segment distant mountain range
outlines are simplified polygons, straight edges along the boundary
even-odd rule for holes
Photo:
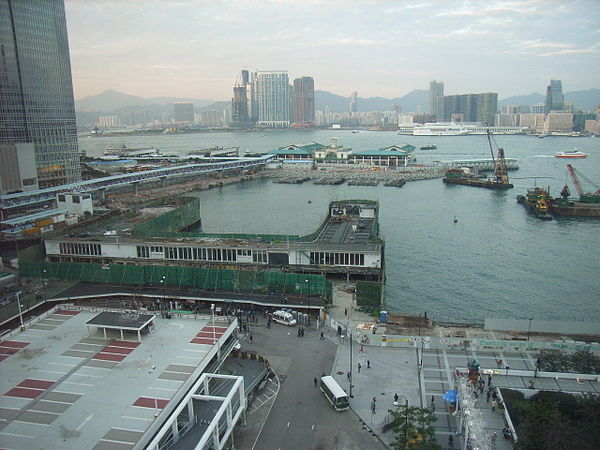
[[[195,108],[203,108],[215,102],[214,100],[168,97],[160,97],[144,98],[119,92],[112,90],[108,90],[94,96],[88,96],[76,101],[75,104],[76,111],[95,111],[112,112],[121,108],[135,106],[160,105],[166,105],[181,101],[192,102]]]
[[[112,90],[108,90],[97,95],[83,98],[75,102],[78,121],[80,125],[98,122],[98,116],[115,114],[134,116],[142,120],[166,120],[173,112],[172,102],[187,101],[194,103],[196,113],[205,110],[223,110],[230,106],[230,101],[216,101],[212,100],[170,97],[160,97],[144,98],[126,94]],[[429,96],[427,90],[413,90],[404,96],[390,99],[380,97],[362,98],[357,98],[357,107],[360,112],[393,110],[395,105],[399,106],[401,112],[415,112],[420,105],[424,113],[429,111]],[[316,90],[315,95],[315,105],[317,110],[328,110],[332,112],[347,112],[349,105],[349,98],[324,91]],[[600,103],[600,89],[590,89],[565,93],[565,101],[572,102],[577,109],[592,110]],[[545,96],[538,93],[533,93],[528,95],[514,96],[499,101],[499,107],[506,105],[532,105],[544,102]]]

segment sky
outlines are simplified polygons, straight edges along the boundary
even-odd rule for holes
[[[346,96],[357,90],[359,97],[400,97],[415,89],[428,89],[430,80],[444,80],[446,95],[466,93],[497,92],[500,98],[536,92],[544,94],[550,79],[560,79],[566,92],[600,87],[600,0],[455,1],[443,0],[65,0],[75,99],[98,94],[109,89],[143,97],[165,96],[213,100],[229,100],[240,70],[287,70],[290,78],[313,76],[316,89]]]

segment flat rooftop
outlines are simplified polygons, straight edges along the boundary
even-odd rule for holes
[[[0,342],[0,447],[15,449],[52,448],[126,449],[134,446],[155,421],[164,421],[169,411],[161,413],[195,371],[204,369],[213,353],[213,330],[217,340],[227,331],[228,325],[217,321],[214,331],[210,318],[152,319],[153,326],[143,332],[139,343],[137,332],[125,331],[123,340],[117,329],[108,329],[106,340],[102,329],[85,325],[99,316],[100,312],[57,310],[27,329]]]

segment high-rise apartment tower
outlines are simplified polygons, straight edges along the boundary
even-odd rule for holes
[[[469,94],[453,95],[441,97],[438,103],[438,121],[449,121],[457,117],[461,117],[463,122],[478,122],[484,124],[492,125],[498,108],[498,93],[482,93],[480,94]]]
[[[430,114],[434,116],[439,120],[443,119],[442,118],[439,110],[441,105],[439,99],[444,96],[444,82],[434,80],[430,82],[429,93],[429,104]]]
[[[62,0],[0,0],[0,147],[28,144],[33,145],[37,172],[37,182],[40,188],[49,187],[79,181],[81,176],[70,62],[64,4]]]
[[[302,124],[313,124],[315,120],[315,105],[314,82],[313,77],[302,77],[294,80],[292,95],[292,122]]]
[[[289,80],[287,71],[259,71],[257,77],[258,114],[259,112],[258,124],[275,128],[286,128],[290,126],[290,91]]]

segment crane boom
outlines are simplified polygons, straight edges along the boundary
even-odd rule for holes
[[[574,183],[575,187],[577,191],[580,196],[584,195],[583,188],[582,190],[581,184],[577,175],[574,169],[571,164],[567,164],[567,169]]]

